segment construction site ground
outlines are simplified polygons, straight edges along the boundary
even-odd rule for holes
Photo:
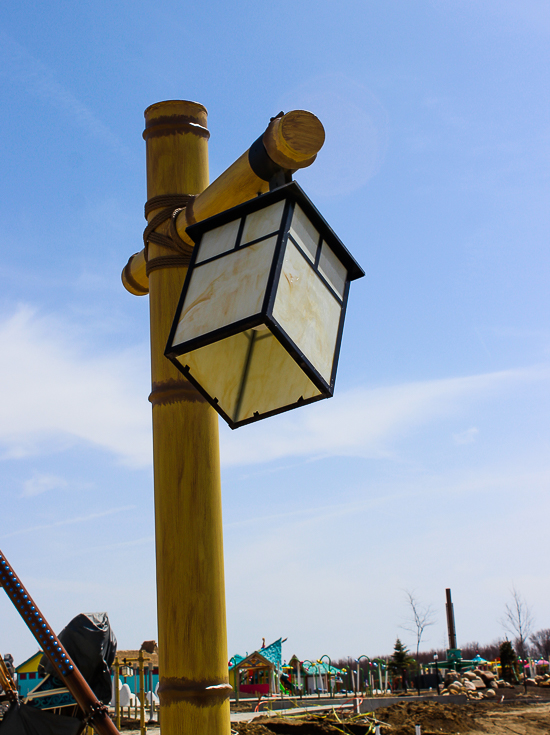
[[[381,735],[416,735],[416,725],[420,725],[421,735],[483,735],[550,735],[550,688],[530,688],[525,695],[522,686],[507,690],[498,690],[496,699],[490,700],[472,701],[462,704],[438,702],[433,700],[419,701],[404,697],[400,703],[378,708],[372,713],[355,714],[352,707],[331,707],[326,704],[320,708],[313,702],[304,702],[306,708],[298,707],[280,712],[254,712],[258,700],[241,701],[238,706],[232,703],[232,709],[238,708],[241,712],[232,712],[231,732],[240,735],[342,735],[364,735],[375,732],[375,726],[379,725]],[[126,735],[140,735],[135,722],[129,720],[122,723]],[[148,735],[160,735],[159,725],[147,729]]]

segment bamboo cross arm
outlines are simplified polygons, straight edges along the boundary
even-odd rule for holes
[[[186,233],[186,227],[251,199],[269,189],[270,174],[261,170],[262,162],[255,166],[250,152],[259,148],[261,154],[266,156],[266,169],[271,163],[273,168],[293,170],[306,167],[312,164],[325,139],[324,128],[316,116],[307,111],[295,110],[272,120],[260,139],[199,195],[185,209],[180,212],[176,220],[176,228],[180,238],[193,246],[193,242]]]
[[[269,190],[269,181],[274,170],[294,171],[312,164],[324,143],[325,135],[323,125],[313,113],[301,110],[295,110],[271,120],[265,131],[255,143],[213,182],[178,214],[175,220],[175,228],[180,239],[191,247],[194,243],[185,232],[188,226],[249,200]],[[126,289],[135,295],[146,295],[149,289],[145,253],[144,249],[131,257],[122,274],[122,280]],[[155,216],[154,210],[150,216]]]

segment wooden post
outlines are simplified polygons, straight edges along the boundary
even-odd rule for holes
[[[138,658],[139,674],[139,688],[140,710],[140,735],[145,735],[146,731],[145,718],[145,714],[146,698],[144,684],[144,660],[143,651],[140,649]]]
[[[229,697],[231,689],[228,678],[219,449],[217,414],[163,354],[187,269],[184,257],[150,237],[146,259],[149,288],[151,340],[154,474],[159,654],[159,696],[163,735],[230,735]],[[146,109],[147,192],[149,221],[168,205],[175,209],[178,205],[154,198],[199,194],[208,184],[208,169],[206,108],[194,102],[170,101],[155,104]],[[170,219],[156,227],[156,233],[169,235]]]
[[[118,657],[116,657],[113,664],[114,670],[114,677],[113,682],[114,688],[115,710],[115,723],[118,731],[120,731],[121,724],[120,705],[119,673],[119,662]]]
[[[134,685],[134,720],[135,718],[137,721],[138,711],[139,692],[138,685],[138,669],[133,664],[132,669],[133,669]]]
[[[446,592],[446,608],[448,631],[449,649],[456,649],[457,645],[456,640],[456,631],[454,613],[454,608],[452,603],[451,594],[451,589],[447,587]],[[455,668],[456,671],[456,665]]]

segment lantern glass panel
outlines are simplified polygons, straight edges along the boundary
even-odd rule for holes
[[[196,262],[197,264],[229,250],[235,247],[240,222],[237,220],[205,233],[201,240],[200,250]]]
[[[288,336],[329,385],[331,381],[332,367],[338,335],[342,306],[320,278],[312,266],[289,239],[287,245],[273,309],[273,317],[284,330]]]
[[[325,242],[323,242],[319,261],[319,271],[333,288],[342,299],[344,295],[347,275],[347,270],[335,254]]]
[[[281,221],[285,200],[275,203],[263,209],[257,211],[246,216],[243,232],[241,239],[241,245],[250,242],[273,233],[279,230],[281,225]]]
[[[258,243],[239,249],[228,255],[198,266],[193,269],[192,276],[181,312],[179,324],[174,339],[176,343],[186,341],[213,331],[260,312],[263,302],[277,238],[273,237]]]
[[[192,377],[201,385],[207,385],[211,397],[217,400],[219,407],[233,420],[242,381],[242,369],[245,364],[250,342],[244,331],[237,334],[207,345],[177,358],[183,367],[188,366]]]
[[[236,422],[252,418],[256,412],[260,414],[269,412],[275,407],[293,405],[301,399],[305,400],[321,394],[319,390],[312,382],[272,333],[267,328],[263,331],[251,330],[253,342],[251,348],[249,365],[246,380],[243,384],[243,391],[233,419]]]
[[[319,234],[309,219],[305,214],[298,204],[296,204],[293,215],[290,230],[290,234],[311,261],[315,263],[317,249],[319,241]]]
[[[189,367],[190,373],[199,384],[208,384],[211,396],[234,423],[253,418],[255,413],[267,413],[275,407],[293,405],[301,399],[305,400],[321,394],[318,389],[266,327],[248,330],[198,349],[177,358],[183,367]],[[224,368],[231,364],[236,368],[228,371]],[[284,374],[284,381],[278,378]]]

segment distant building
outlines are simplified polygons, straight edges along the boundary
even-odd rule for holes
[[[39,651],[21,664],[15,668],[17,688],[20,696],[25,697],[29,691],[35,688],[41,678],[38,673],[38,666],[43,655],[43,651]]]
[[[282,672],[282,638],[267,646],[262,648],[244,657],[237,655],[233,656],[229,663],[229,680],[235,693],[250,695],[275,694],[280,691],[279,679]]]
[[[119,677],[122,683],[127,683],[132,693],[137,694],[139,691],[139,650],[131,649],[117,651],[117,656],[119,667]],[[143,650],[144,666],[144,688],[145,692],[150,691],[156,692],[159,679],[159,673],[158,652],[149,653]],[[111,670],[111,677],[114,678],[114,664]]]

